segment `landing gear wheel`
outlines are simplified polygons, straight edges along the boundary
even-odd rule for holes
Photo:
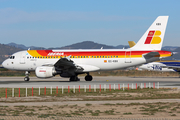
[[[25,71],[26,78],[25,76],[24,81],[29,81],[30,80],[29,76],[30,72],[29,71]]]
[[[70,81],[80,81],[80,79],[76,76],[71,76],[70,79]]]
[[[29,81],[29,77],[25,77],[24,80],[25,81]]]
[[[92,81],[93,77],[90,75],[86,75],[85,78],[86,81]]]

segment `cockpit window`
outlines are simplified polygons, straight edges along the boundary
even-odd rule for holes
[[[15,59],[15,56],[10,56],[10,59]]]

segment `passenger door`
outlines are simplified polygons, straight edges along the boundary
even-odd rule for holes
[[[131,51],[125,51],[125,63],[131,63]]]
[[[20,60],[20,64],[25,64],[25,60],[26,54],[25,53],[21,53]]]

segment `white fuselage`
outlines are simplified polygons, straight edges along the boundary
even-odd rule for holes
[[[141,53],[140,56],[141,57],[134,57],[133,54],[127,55],[125,55],[126,53],[126,51],[124,55],[108,55],[109,54],[101,55],[97,55],[91,56],[93,55],[87,56],[77,56],[73,58],[73,57],[70,58],[75,64],[80,66],[84,68],[84,71],[82,72],[100,71],[107,70],[112,70],[124,68],[141,64],[145,63],[148,61],[144,57],[143,58]],[[37,57],[29,54],[28,51],[21,51],[12,55],[12,58],[10,58],[6,60],[3,62],[3,66],[8,69],[14,70],[33,71],[38,67],[40,66],[47,65],[54,65],[60,58],[56,56],[49,56],[46,58],[40,58],[39,56]],[[71,51],[75,52],[70,55],[73,55],[74,53],[78,53],[82,51],[89,52],[89,53],[94,52],[102,52],[106,53],[110,51],[112,52],[125,51],[124,49],[122,50],[59,50],[62,52],[60,53],[73,52]],[[150,59],[149,60],[150,61],[158,60],[160,58],[158,57],[154,57]],[[131,53],[133,53],[132,50]],[[82,58],[85,57],[87,58]]]

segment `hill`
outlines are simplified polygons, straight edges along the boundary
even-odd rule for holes
[[[0,44],[0,64],[11,55],[16,52],[22,50],[22,49],[10,46],[2,44]]]
[[[45,49],[47,48],[39,47],[31,46],[27,47],[27,46],[21,44],[17,44],[12,42],[12,43],[7,44],[5,45],[17,48],[24,50],[26,50],[30,49],[35,50]]]
[[[70,45],[66,46],[57,48],[47,48],[50,49],[102,49],[100,48],[107,49],[122,49],[124,46],[124,48],[127,47],[125,48],[129,47],[126,45],[112,46],[107,45],[103,44],[96,43],[92,41],[85,41],[77,43]]]

